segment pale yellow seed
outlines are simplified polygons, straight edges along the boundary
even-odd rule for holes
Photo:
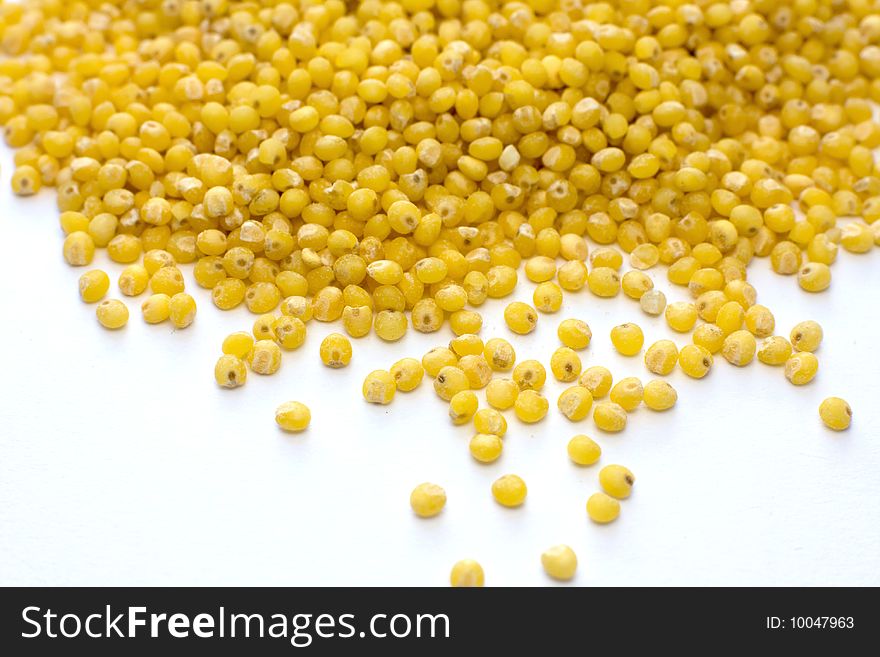
[[[443,509],[447,500],[446,492],[443,488],[435,484],[429,483],[422,483],[413,490],[410,497],[410,504],[412,509],[419,517],[426,518],[432,517],[438,515]]]
[[[577,568],[577,557],[574,551],[568,545],[557,545],[546,550],[541,556],[542,565],[546,573],[552,578],[563,581],[571,580],[574,576]]]

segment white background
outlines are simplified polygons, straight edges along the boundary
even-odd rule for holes
[[[554,409],[563,384],[548,382],[551,413],[539,425],[521,425],[510,412],[504,454],[494,465],[478,465],[467,452],[471,428],[452,426],[429,381],[385,407],[366,404],[359,391],[365,374],[449,341],[450,330],[426,336],[412,331],[396,345],[371,337],[355,341],[353,363],[342,371],[321,366],[317,349],[323,336],[341,327],[312,321],[305,346],[286,355],[275,377],[252,375],[244,389],[220,390],[213,381],[213,367],[226,333],[249,328],[254,318],[243,308],[221,313],[185,271],[199,308],[196,324],[183,331],[142,322],[139,299],[126,299],[132,316],[127,328],[113,333],[98,326],[93,307],[78,300],[78,270],[64,264],[53,190],[22,201],[10,193],[11,156],[4,148],[0,184],[0,346],[0,585],[445,585],[455,560],[475,558],[485,567],[487,585],[547,585],[538,557],[548,546],[566,542],[579,554],[578,585],[880,585],[880,374],[877,328],[880,324],[880,252],[857,256],[841,251],[831,290],[818,296],[802,293],[794,280],[771,273],[766,259],[753,262],[748,275],[777,318],[777,332],[786,336],[795,322],[814,317],[826,328],[817,380],[805,387],[791,386],[780,369],[755,362],[742,370],[718,358],[708,378],[694,382],[677,370],[669,379],[679,392],[679,404],[665,414],[639,408],[623,434],[604,435],[588,420],[572,425]],[[511,335],[500,315],[508,300],[485,303],[483,335],[510,338],[520,358],[539,358],[546,364],[557,345],[556,326],[566,316],[587,320],[595,335],[583,365],[604,364],[616,375],[650,378],[640,359],[615,355],[607,335],[612,325],[634,320],[646,330],[646,345],[664,337],[686,342],[623,295],[608,301],[584,292],[568,295],[560,313],[541,316],[537,332],[524,338]],[[612,462],[627,465],[638,478],[633,494],[611,526],[596,526],[585,515],[585,501],[597,489],[599,468]],[[411,488],[426,480],[445,487],[449,504],[440,516],[426,521],[413,516],[408,503]],[[490,483],[506,472],[520,474],[530,487],[527,503],[517,510],[501,508],[491,499]],[[856,416],[851,430],[837,435],[821,426],[816,407],[830,394],[849,400]],[[303,435],[284,434],[274,424],[274,408],[286,400],[303,400],[312,410],[312,425]],[[604,451],[599,465],[581,469],[567,460],[566,443],[577,432],[595,437]],[[668,285],[663,268],[649,272],[671,301],[686,299],[686,290]],[[121,297],[114,282],[121,267],[108,262],[102,250],[92,266],[106,268],[113,282],[109,296]],[[522,275],[516,298],[529,301],[533,287]]]

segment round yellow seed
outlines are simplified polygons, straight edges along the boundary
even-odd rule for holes
[[[504,318],[508,328],[515,333],[525,335],[532,332],[536,328],[538,319],[537,313],[533,307],[521,302],[513,302],[504,309]]]
[[[304,430],[310,425],[311,415],[309,408],[300,402],[294,401],[283,402],[276,410],[275,419],[279,427],[286,431],[293,432],[300,432]]]
[[[678,332],[689,332],[694,326],[698,317],[698,311],[694,304],[686,302],[676,302],[667,305],[665,311],[665,317],[670,328]]]
[[[644,390],[642,382],[637,377],[626,377],[613,386],[610,393],[610,398],[611,402],[618,405],[628,412],[635,410],[641,404],[644,394]]]
[[[836,431],[841,431],[846,430],[850,426],[852,418],[852,410],[849,404],[843,399],[836,397],[830,397],[823,400],[819,407],[819,415],[825,425],[830,428]]]
[[[350,341],[344,336],[338,333],[333,333],[325,337],[320,346],[319,352],[322,363],[328,367],[336,369],[345,367],[350,363],[352,356],[352,346]]]
[[[79,292],[82,300],[87,303],[94,303],[102,299],[108,291],[110,282],[109,277],[103,270],[90,270],[82,275],[79,279]]]
[[[247,369],[243,360],[235,355],[225,354],[218,359],[215,365],[214,374],[216,383],[220,386],[226,388],[235,388],[244,385],[247,379]]]
[[[781,336],[771,336],[764,339],[758,347],[757,352],[758,359],[763,363],[770,365],[781,365],[785,363],[792,354],[792,346],[788,340]]]
[[[631,471],[625,467],[620,465],[609,465],[602,468],[599,473],[599,482],[604,491],[609,495],[618,499],[624,499],[630,496],[632,487],[635,481],[635,477]]]
[[[566,319],[561,322],[557,329],[557,334],[560,340],[566,347],[576,350],[581,350],[588,347],[592,337],[592,333],[588,324],[580,320],[574,319]]]
[[[112,299],[100,302],[96,308],[96,315],[99,322],[103,327],[113,330],[121,328],[127,323],[129,316],[129,312],[125,304],[118,300]]]
[[[152,292],[157,294],[162,293],[172,296],[183,291],[185,286],[183,276],[180,270],[174,266],[167,266],[159,269],[150,277],[150,287]]]
[[[23,165],[16,168],[11,179],[11,185],[14,193],[21,196],[29,196],[37,193],[41,186],[41,180],[39,171],[33,167],[28,165]],[[56,133],[60,135],[65,133]]]
[[[599,402],[594,406],[593,415],[594,422],[599,429],[608,432],[619,432],[625,429],[627,420],[627,414],[624,408],[618,404],[613,402]]]
[[[825,290],[831,285],[831,271],[828,265],[823,263],[809,262],[800,269],[797,274],[798,282],[802,289],[809,292],[820,292]]]
[[[396,391],[396,386],[394,377],[388,372],[383,370],[375,370],[366,376],[362,388],[362,393],[365,400],[370,403],[386,405],[392,402]]]
[[[584,435],[575,435],[569,442],[567,448],[567,452],[570,459],[578,465],[587,466],[592,465],[598,461],[601,455],[601,449],[599,445],[590,438]]]
[[[592,406],[593,400],[592,395],[588,389],[582,386],[577,385],[568,388],[560,394],[557,403],[558,408],[563,415],[568,419],[572,421],[578,421],[587,417]]]
[[[570,382],[576,380],[580,374],[582,368],[581,361],[576,352],[572,349],[568,347],[561,347],[552,354],[550,362],[551,369],[556,379],[562,382]]]
[[[127,296],[137,296],[145,291],[149,283],[150,276],[147,269],[142,265],[134,264],[126,267],[120,274],[118,281],[118,285],[121,292]]]
[[[271,340],[277,340],[277,335],[274,330],[274,325],[276,321],[276,318],[274,314],[268,313],[257,317],[253,324],[252,331],[253,335],[256,340],[266,339]]]
[[[513,407],[520,392],[520,388],[518,384],[511,379],[501,378],[490,381],[486,388],[486,398],[488,403],[494,408],[500,410],[506,410]]]
[[[299,318],[291,316],[283,315],[280,317],[274,318],[270,328],[275,340],[282,348],[290,350],[299,348],[305,341],[307,331],[306,326]]]
[[[492,377],[492,370],[482,354],[477,355],[473,354],[462,356],[457,365],[465,374],[472,389],[482,389],[488,384]]]
[[[444,366],[439,372],[435,378],[434,383],[434,389],[438,396],[445,401],[449,401],[458,393],[469,389],[470,385],[466,374],[459,368],[455,366]]]
[[[501,338],[492,338],[485,343],[484,356],[492,369],[495,371],[507,371],[513,368],[516,360],[515,350],[509,342]]]
[[[424,355],[421,361],[425,373],[433,378],[437,376],[443,367],[455,365],[458,363],[458,358],[455,353],[445,347],[437,347],[432,349]]]
[[[721,350],[722,354],[727,361],[732,364],[740,367],[748,365],[753,359],[755,355],[757,346],[755,338],[749,331],[743,330],[736,330],[724,339],[723,345]]]
[[[448,412],[449,416],[453,423],[458,425],[468,423],[473,417],[478,409],[479,401],[475,393],[470,390],[464,390],[455,394],[450,400]]]
[[[232,355],[240,359],[244,359],[250,352],[255,342],[254,337],[249,333],[242,331],[227,335],[222,344],[222,353]]]
[[[792,328],[790,335],[791,345],[795,350],[813,352],[817,350],[820,345],[823,338],[823,329],[816,321],[808,320],[799,323]]]
[[[546,380],[546,371],[543,365],[537,360],[529,359],[517,364],[512,373],[512,378],[518,385],[521,390],[534,390],[539,391],[544,387]]]
[[[528,389],[522,391],[517,397],[514,403],[514,410],[517,418],[526,423],[535,423],[541,421],[546,415],[549,408],[549,404],[548,400],[535,390]]]
[[[785,376],[789,381],[795,385],[804,385],[812,381],[818,370],[819,365],[817,357],[810,352],[803,351],[793,354],[785,363],[784,370]]]
[[[599,524],[604,524],[612,522],[619,516],[620,510],[620,502],[616,499],[604,493],[596,492],[587,500],[586,509],[590,519]]]
[[[605,396],[611,389],[613,380],[611,372],[606,368],[602,366],[591,366],[584,371],[579,378],[578,384],[586,388],[591,392],[593,399],[599,399]]]
[[[258,374],[265,375],[270,375],[276,373],[280,367],[282,354],[279,346],[273,340],[257,340],[247,357],[247,361],[252,371]]]
[[[769,309],[762,305],[756,304],[745,311],[745,321],[746,327],[756,338],[765,338],[772,335],[775,325],[775,318]]]
[[[410,504],[412,509],[419,517],[426,518],[433,517],[439,514],[445,506],[447,499],[445,490],[441,487],[432,483],[422,483],[414,488],[410,496]]]
[[[144,321],[150,324],[157,324],[169,319],[171,310],[171,297],[166,294],[154,294],[149,297],[142,303],[141,308]]]
[[[742,306],[736,301],[728,301],[721,306],[716,313],[714,321],[718,328],[723,332],[725,336],[741,329],[745,318],[745,312]]]
[[[644,343],[644,336],[640,327],[632,323],[626,323],[613,328],[611,332],[611,339],[612,343],[618,352],[626,356],[634,356],[640,352]]]
[[[460,310],[452,313],[449,318],[449,326],[456,335],[471,334],[477,333],[481,329],[483,320],[481,315],[477,312],[466,310]]]
[[[544,282],[536,286],[533,295],[533,302],[537,310],[546,313],[555,313],[561,308],[563,301],[563,295],[561,287],[553,282]]]
[[[495,434],[479,433],[473,436],[469,443],[469,450],[474,459],[482,463],[489,463],[493,462],[499,458],[503,449],[503,442],[499,436]]]
[[[617,295],[620,289],[620,277],[617,271],[609,267],[603,266],[597,266],[589,272],[588,279],[588,287],[593,294],[600,297],[612,297]]]
[[[651,345],[645,353],[645,364],[647,369],[653,373],[660,375],[669,375],[674,369],[679,357],[678,349],[674,342],[667,340],[660,340]]]
[[[507,430],[507,422],[503,415],[497,410],[490,408],[485,408],[477,411],[474,416],[474,426],[479,433],[483,433],[494,434],[500,437],[504,436]]]
[[[343,310],[342,317],[343,325],[346,331],[351,337],[358,338],[368,335],[372,327],[373,321],[373,310],[367,305],[353,306],[346,305]]]
[[[460,357],[471,355],[483,355],[484,351],[484,344],[482,340],[479,336],[472,334],[464,334],[457,337],[450,341],[449,347]]]
[[[484,572],[480,564],[472,560],[462,560],[454,564],[450,576],[450,585],[453,587],[484,587]]]
[[[63,244],[63,255],[66,261],[72,266],[83,266],[88,264],[92,261],[95,251],[95,243],[91,236],[82,231],[74,231],[67,235]]]
[[[527,488],[525,483],[519,476],[510,474],[501,477],[493,483],[491,489],[494,499],[503,506],[508,507],[518,507],[524,503],[527,493]]]
[[[621,278],[621,288],[628,297],[638,301],[647,292],[653,288],[653,281],[645,274],[640,271],[629,271]]]
[[[666,295],[660,290],[653,289],[647,291],[640,297],[639,302],[642,311],[651,316],[658,316],[664,312],[667,305]]]
[[[722,349],[724,341],[727,335],[721,328],[714,324],[702,324],[694,330],[692,337],[694,344],[704,348],[712,354],[718,353]]]
[[[171,297],[169,308],[169,317],[175,328],[180,329],[186,328],[192,324],[196,315],[196,303],[192,296],[186,293],[181,292]]]
[[[654,411],[665,411],[674,406],[677,401],[678,396],[676,390],[667,381],[661,380],[653,380],[644,385],[644,395],[643,399],[645,406]]]
[[[405,314],[400,311],[388,310],[384,310],[375,315],[374,324],[374,329],[376,333],[381,339],[389,342],[393,342],[401,339],[406,333],[408,326],[408,322]]]
[[[713,357],[711,352],[703,346],[692,344],[682,348],[679,354],[679,365],[683,372],[689,376],[698,379],[702,378],[708,374],[713,364]]]
[[[565,581],[571,580],[574,576],[577,568],[577,557],[574,551],[568,545],[557,545],[546,550],[541,556],[541,563],[546,573],[551,577],[558,580]]]
[[[421,363],[417,360],[413,358],[405,358],[398,361],[392,365],[389,371],[396,385],[396,389],[405,392],[409,392],[415,389],[422,381],[425,371]]]

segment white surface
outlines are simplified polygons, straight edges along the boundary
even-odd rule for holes
[[[452,563],[466,557],[481,561],[489,585],[547,585],[538,555],[554,543],[570,543],[581,560],[576,585],[880,585],[880,371],[876,332],[880,322],[880,251],[860,257],[841,252],[830,292],[810,297],[759,260],[748,270],[763,303],[773,308],[781,335],[801,319],[816,318],[825,326],[820,375],[802,389],[786,383],[781,370],[756,363],[740,371],[718,358],[708,379],[692,382],[678,370],[669,379],[679,392],[679,405],[665,414],[639,408],[622,435],[602,435],[589,420],[572,425],[555,411],[555,399],[564,386],[554,381],[545,388],[552,405],[547,420],[535,426],[522,425],[510,414],[504,454],[494,465],[478,465],[467,452],[470,427],[453,427],[427,379],[417,392],[398,395],[391,407],[368,406],[359,393],[365,373],[450,340],[450,330],[427,336],[412,331],[398,344],[384,344],[375,337],[354,341],[355,357],[347,370],[324,369],[317,354],[321,338],[340,327],[311,321],[306,345],[285,355],[281,371],[271,378],[251,375],[246,387],[229,392],[214,385],[212,371],[224,335],[249,327],[254,318],[243,308],[223,314],[187,274],[188,287],[199,302],[198,319],[187,331],[142,323],[138,300],[129,300],[131,323],[118,333],[102,329],[77,293],[78,270],[64,264],[52,190],[30,200],[13,199],[9,190],[10,156],[4,149],[0,196],[3,373],[0,384],[0,585],[445,585]],[[558,344],[555,327],[565,316],[586,319],[594,331],[593,345],[582,354],[585,365],[606,364],[616,376],[648,376],[641,359],[616,356],[607,336],[612,325],[632,320],[644,327],[648,344],[665,336],[686,342],[622,295],[610,301],[583,292],[568,296],[562,312],[541,318],[535,335],[513,337],[502,324],[502,301],[484,305],[484,339],[498,334],[512,340],[519,357],[547,360]],[[603,528],[588,521],[584,508],[602,464],[625,463],[638,481],[617,522]],[[444,485],[450,501],[441,516],[427,521],[414,517],[408,504],[410,490],[424,480]],[[829,394],[848,398],[856,413],[852,430],[838,435],[823,428],[817,416],[818,403]],[[504,473],[519,473],[529,485],[529,499],[521,509],[507,510],[493,503],[489,485]],[[275,405],[294,398],[312,407],[312,426],[302,435],[285,435],[273,423]],[[604,456],[595,467],[577,468],[566,458],[566,442],[575,433],[592,434],[601,444]],[[672,300],[685,298],[658,267],[650,273]],[[113,280],[120,270],[100,255],[93,266],[106,266]],[[528,301],[533,285],[523,282],[516,296]]]

